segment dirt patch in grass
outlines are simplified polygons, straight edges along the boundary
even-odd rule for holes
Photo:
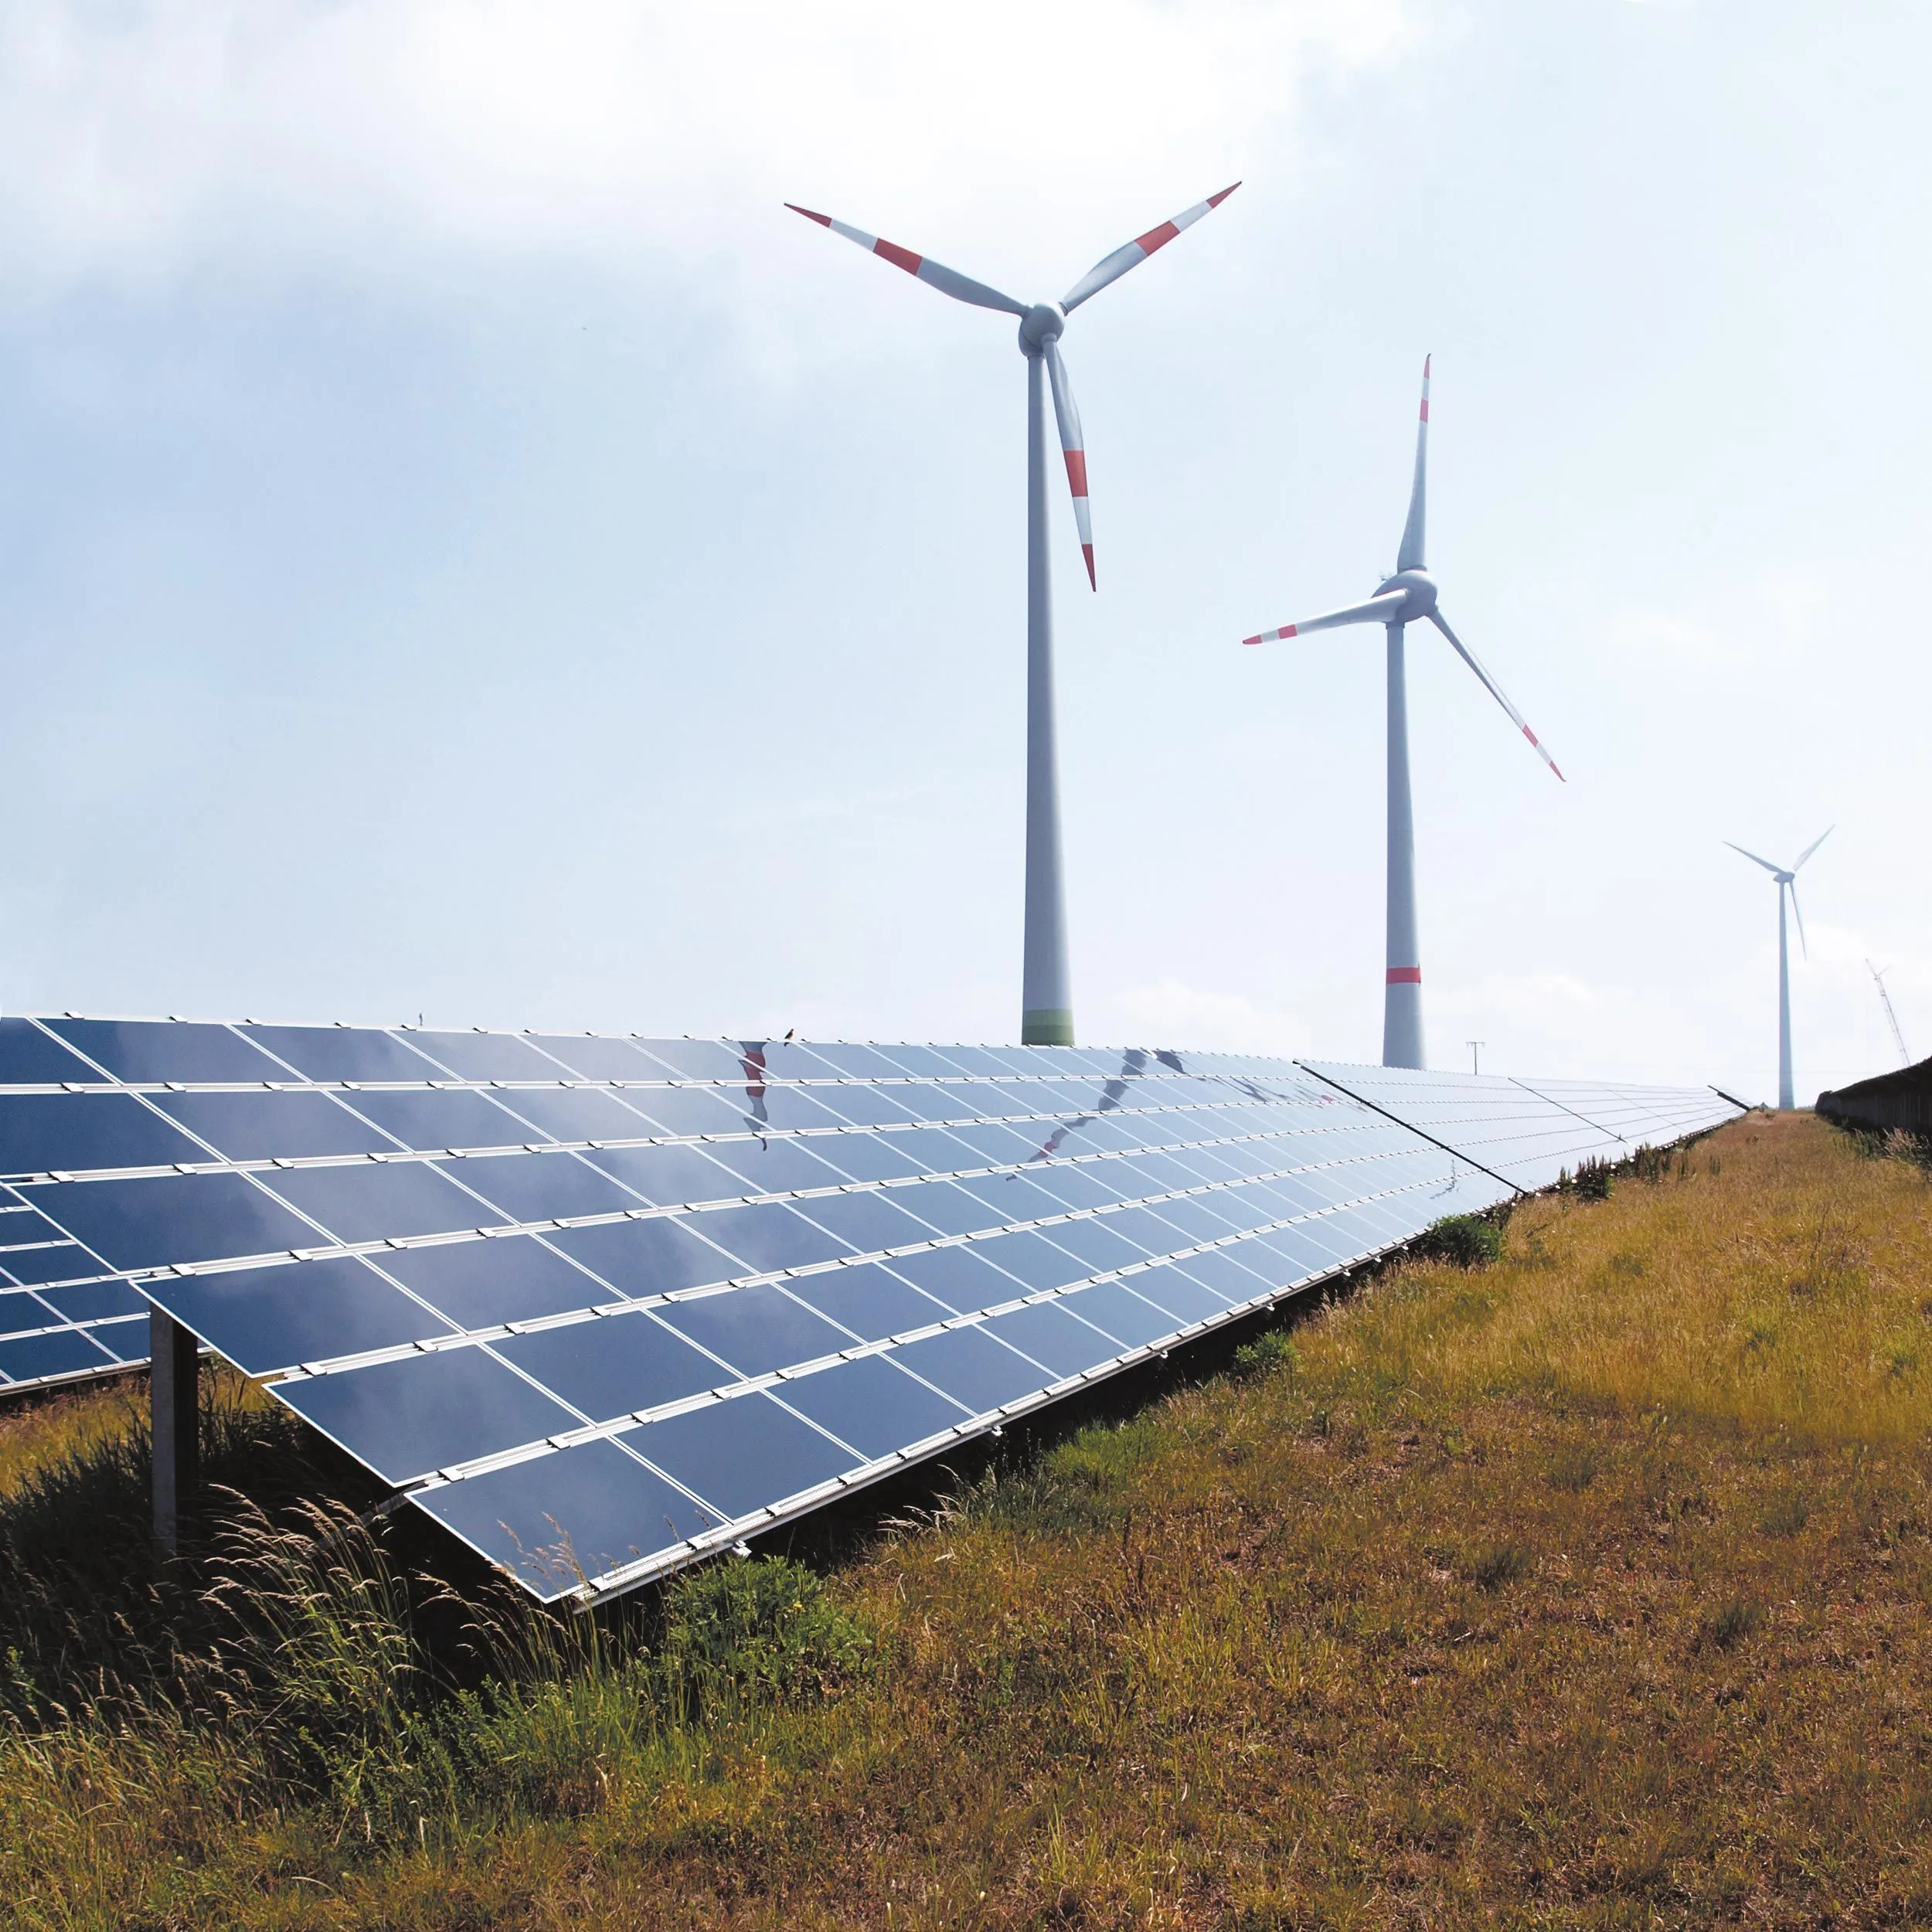
[[[476,1682],[437,1682],[408,1600],[338,1577],[302,1586],[355,1612],[291,1625],[315,1753],[288,1754],[271,1639],[217,1725],[191,1696],[15,1723],[0,1743],[0,1887],[25,1925],[1204,1927],[1641,1922],[1897,1923],[1932,1917],[1932,1185],[1912,1162],[1866,1153],[1808,1116],[1752,1117],[1645,1174],[1519,1207],[1493,1264],[1465,1257],[1405,1264],[1219,1377],[988,1473],[823,1582],[801,1570],[707,1584],[680,1610],[607,1626],[500,1623]],[[705,1695],[679,1657],[702,1641]]]

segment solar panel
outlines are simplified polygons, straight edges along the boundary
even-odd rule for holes
[[[1308,1061],[1298,1063],[1342,1091],[1387,1113],[1485,1171],[1528,1192],[1549,1186],[1585,1162],[1623,1161],[1640,1145],[1662,1145],[1735,1116],[1738,1110],[1713,1090],[1621,1087],[1603,1083],[1546,1081]]]
[[[1514,1080],[1160,1052],[626,1039],[66,1019],[0,1022],[0,1383],[19,1387],[107,1372],[145,1359],[149,1307],[162,1309],[444,1526],[546,1599],[625,1589],[1389,1250],[1450,1213],[1479,1210],[1577,1165],[1710,1125],[1736,1111],[1708,1091]]]

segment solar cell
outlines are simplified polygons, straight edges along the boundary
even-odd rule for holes
[[[351,1244],[453,1232],[502,1221],[502,1215],[454,1182],[440,1165],[421,1160],[277,1169],[264,1178],[264,1185],[340,1242]],[[320,1245],[313,1234],[304,1245]]]
[[[669,1077],[662,1063],[644,1056],[628,1039],[592,1035],[549,1036],[526,1036],[529,1043],[560,1063],[580,1080],[626,1083],[662,1080]]]
[[[324,1236],[241,1172],[202,1172],[188,1175],[37,1185],[15,1190],[32,1204],[43,1204],[49,1219],[100,1256],[111,1271],[131,1272],[268,1253],[324,1244]]]
[[[820,1371],[782,1382],[771,1393],[784,1404],[850,1446],[869,1461],[879,1459],[910,1449],[957,1428],[968,1420],[968,1412],[955,1402],[910,1376],[882,1354],[835,1362]]]
[[[664,1324],[747,1379],[837,1354],[854,1345],[856,1338],[773,1286],[754,1286],[667,1304],[658,1311]]]
[[[388,1145],[431,1152],[456,1148],[489,1148],[519,1146],[546,1138],[489,1095],[469,1089],[356,1091],[345,1097],[345,1104],[390,1137]]]
[[[0,1018],[0,1086],[108,1083],[111,1077],[87,1064],[58,1039],[34,1023],[23,1018]]]
[[[440,1077],[434,1063],[386,1032],[368,1029],[260,1026],[251,1023],[242,1029],[247,1037],[304,1079],[320,1082],[367,1081],[420,1082]]]
[[[522,1082],[556,1080],[563,1076],[560,1065],[529,1040],[514,1035],[478,1032],[457,1033],[418,1031],[408,1034],[409,1044],[454,1077],[465,1080]]]
[[[604,1422],[673,1403],[740,1379],[736,1375],[648,1311],[638,1309],[513,1336],[495,1345],[498,1355],[594,1422]]]
[[[937,1325],[961,1311],[917,1289],[887,1266],[873,1263],[862,1263],[801,1277],[787,1285],[791,1295],[865,1342],[878,1341]]]
[[[46,1029],[101,1067],[117,1081],[129,1083],[258,1083],[286,1080],[287,1072],[233,1028],[222,1024],[148,1020],[120,1021],[63,1017],[45,1021]]]
[[[391,1149],[393,1139],[324,1090],[162,1092],[148,1096],[151,1104],[220,1157],[236,1162],[357,1155]],[[199,1152],[190,1158],[206,1161],[207,1155]]]
[[[627,1447],[726,1518],[736,1519],[782,1503],[861,1466],[865,1459],[761,1392],[753,1392],[734,1399],[716,1402],[645,1425],[622,1438]]]
[[[164,1166],[206,1159],[206,1151],[133,1095],[111,1091],[50,1094],[0,1094],[0,1175],[21,1175],[49,1172]]]
[[[981,1325],[951,1328],[934,1336],[894,1345],[890,1358],[954,1400],[973,1415],[992,1414],[1039,1391],[1046,1380],[1057,1379],[1033,1359],[988,1334]]]
[[[536,1461],[516,1464],[420,1495],[417,1505],[487,1557],[515,1574],[544,1600],[554,1600],[582,1587],[588,1580],[657,1558],[690,1554],[691,1540],[717,1528],[723,1519],[667,1481],[613,1440],[596,1439]]]
[[[541,1239],[521,1235],[502,1238],[442,1243],[389,1252],[379,1258],[382,1269],[461,1329],[482,1329],[505,1324],[531,1322],[607,1302],[612,1294],[610,1287]]]
[[[586,1420],[532,1383],[485,1347],[472,1345],[440,1349],[315,1376],[286,1379],[274,1385],[277,1397],[383,1478],[399,1486],[435,1472],[575,1430]]]
[[[568,1142],[648,1140],[657,1135],[657,1127],[610,1088],[560,1086],[541,1087],[523,1087],[496,1091],[492,1099],[536,1131],[524,1132],[518,1137],[524,1143],[549,1138]]]
[[[437,1315],[360,1258],[332,1257],[274,1266],[221,1270],[177,1280],[168,1286],[169,1313],[250,1376],[267,1376],[313,1362],[386,1349],[461,1333],[460,1327]]]
[[[703,1239],[684,1218],[655,1217],[563,1230],[547,1237],[551,1245],[597,1275],[620,1298],[634,1299],[725,1281],[744,1271],[741,1264]]]
[[[985,1324],[985,1332],[1041,1363],[1056,1381],[1083,1374],[1122,1352],[1120,1342],[1068,1312],[1064,1301],[1032,1303],[993,1318]]]
[[[452,1164],[449,1172],[464,1186],[487,1201],[505,1223],[529,1223],[624,1213],[644,1205],[640,1197],[574,1153],[560,1151],[525,1155],[471,1155]]]
[[[0,1270],[16,1286],[26,1287],[72,1281],[105,1273],[104,1264],[79,1244],[65,1240],[0,1250]]]
[[[711,1150],[671,1144],[632,1148],[598,1148],[585,1155],[586,1160],[655,1206],[672,1206],[740,1198],[749,1190],[726,1161],[743,1159],[740,1143],[726,1142]]]

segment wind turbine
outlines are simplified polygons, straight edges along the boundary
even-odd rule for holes
[[[1090,587],[1097,589],[1083,435],[1059,342],[1070,313],[1226,200],[1238,182],[1104,257],[1057,302],[1026,303],[899,246],[794,203],[786,206],[869,250],[955,300],[1019,317],[1019,345],[1028,367],[1028,697],[1025,919],[1021,1039],[1025,1044],[1072,1045],[1073,1032],[1066,931],[1054,713],[1044,392],[1049,385]]]
[[[1884,980],[1884,974],[1868,958],[1866,962],[1877,988],[1903,1067],[1911,1065],[1911,1058]]]
[[[1811,843],[1789,868],[1782,868],[1726,840],[1727,845],[1773,874],[1778,887],[1779,997],[1779,1047],[1778,1108],[1789,1111],[1794,1106],[1787,942],[1785,898],[1788,891],[1792,913],[1796,917],[1804,956],[1808,959],[1808,949],[1795,889],[1795,874],[1830,835],[1832,827]]]
[[[1386,625],[1387,641],[1387,793],[1386,934],[1383,1065],[1419,1069],[1425,1066],[1419,941],[1415,898],[1413,817],[1408,753],[1404,644],[1405,626],[1426,618],[1438,629],[1560,781],[1563,775],[1526,721],[1488,672],[1455,634],[1437,607],[1437,591],[1423,564],[1430,358],[1425,359],[1412,495],[1394,573],[1386,579],[1370,600],[1246,638],[1245,645],[1254,645],[1341,626],[1375,623]]]

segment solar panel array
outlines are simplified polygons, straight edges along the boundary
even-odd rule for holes
[[[628,1588],[1399,1245],[1447,1213],[1481,1209],[1580,1163],[1679,1138],[1737,1111],[1711,1091],[1511,1081],[1159,1051],[680,1040],[62,1019],[0,1022],[0,1383],[29,1386],[111,1371],[145,1359],[150,1305],[163,1309],[434,1519],[546,1599]]]

